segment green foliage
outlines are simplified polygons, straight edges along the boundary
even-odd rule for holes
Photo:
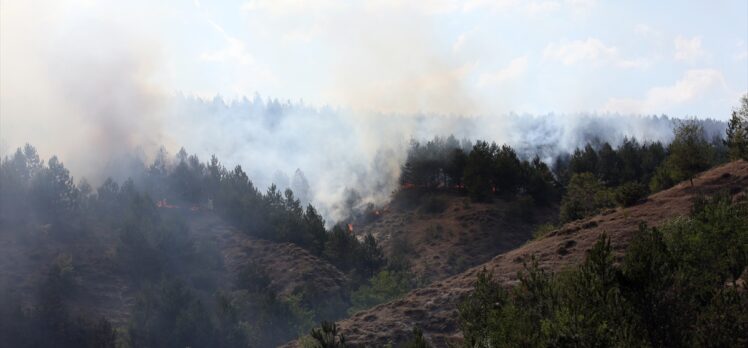
[[[589,252],[584,264],[556,275],[545,273],[534,260],[519,276],[520,284],[510,291],[504,290],[485,270],[478,275],[475,290],[458,307],[466,347],[525,346],[599,346],[700,347],[704,346],[741,347],[748,344],[748,319],[745,315],[748,297],[737,281],[748,265],[748,204],[743,201],[735,203],[726,195],[702,198],[696,201],[690,218],[677,219],[656,230],[643,227],[631,243],[620,266],[614,266],[612,249],[609,240],[603,235]]]
[[[671,187],[677,183],[684,180],[690,180],[693,186],[692,178],[698,173],[709,168],[715,162],[715,147],[705,139],[703,127],[695,121],[688,121],[680,124],[675,130],[675,137],[668,148],[669,155],[656,169],[649,182],[649,187],[651,192],[656,192]]]
[[[359,243],[355,236],[340,225],[333,226],[333,228],[326,242],[324,256],[329,260],[337,267],[343,271],[347,271],[354,267],[358,254]]]
[[[657,192],[671,187],[675,185],[677,181],[672,174],[674,171],[671,164],[666,161],[659,166],[654,173],[650,181],[649,186],[650,192]]]
[[[438,187],[453,187],[460,184],[461,175],[466,162],[465,153],[461,150],[462,145],[452,136],[445,138],[437,137],[423,144],[415,140],[411,141],[406,160],[401,169],[400,183],[403,187],[425,189],[434,189]]]
[[[351,314],[397,298],[405,294],[412,288],[411,275],[405,272],[401,272],[384,270],[371,277],[368,281],[368,285],[363,285],[355,291],[351,293],[351,306],[347,312]]]
[[[361,264],[360,269],[363,274],[369,277],[373,276],[376,272],[384,266],[385,262],[383,251],[376,241],[372,234],[368,233],[361,244],[360,262]]]
[[[613,207],[613,195],[609,189],[605,188],[599,180],[591,173],[582,173],[573,175],[567,188],[567,192],[562,199],[560,210],[560,221],[567,222],[579,219],[596,214],[604,208]]]
[[[597,166],[595,169],[600,180],[608,186],[614,186],[619,184],[622,179],[621,174],[623,172],[624,162],[619,153],[614,150],[610,144],[604,143],[598,151],[598,157]],[[623,145],[627,144],[628,139],[626,139]]]
[[[532,236],[534,240],[539,239],[543,237],[549,233],[559,228],[558,227],[558,226],[549,223],[545,223],[538,226],[537,226],[533,232]]]
[[[510,195],[516,193],[521,183],[523,174],[522,164],[514,150],[509,145],[503,145],[495,151],[494,165],[492,182],[493,182],[497,193],[505,195]]]
[[[346,348],[345,338],[342,334],[338,332],[339,328],[334,322],[326,322],[322,321],[319,328],[315,328],[311,330],[310,335],[311,340],[307,340],[303,348]]]
[[[609,143],[597,144],[588,144],[582,149],[577,149],[570,157],[559,156],[554,164],[554,173],[562,183],[568,184],[572,174],[592,173],[607,187],[616,187],[622,183],[634,181],[649,183],[657,169],[666,158],[666,150],[660,142],[640,143],[635,138],[624,138],[621,144],[615,150]]]
[[[741,101],[741,105],[738,109],[734,110],[727,126],[725,144],[728,148],[729,158],[733,160],[741,159],[748,160],[748,94],[742,96]]]
[[[488,345],[489,335],[503,335],[506,328],[500,326],[496,319],[502,317],[505,306],[508,302],[508,293],[493,278],[491,273],[484,269],[478,273],[475,289],[467,298],[458,305],[460,324],[460,328],[463,334],[465,347],[479,347]]]
[[[570,162],[570,171],[573,173],[595,173],[598,168],[598,155],[596,151],[591,144],[587,144],[584,149],[577,148],[572,155]]]
[[[533,198],[534,201],[540,205],[544,205],[557,200],[559,196],[557,187],[558,183],[551,171],[549,167],[536,156],[531,162],[525,161],[522,162],[522,177],[520,189]]]
[[[647,196],[648,190],[646,186],[638,182],[628,182],[616,188],[615,193],[615,199],[617,203],[624,207],[628,207],[634,205],[638,203]]]
[[[468,193],[472,200],[477,201],[489,201],[492,190],[492,183],[491,181],[493,169],[493,161],[498,147],[494,144],[490,145],[486,142],[482,141],[478,141],[468,155],[466,166],[463,175],[463,181]]]
[[[671,170],[671,176],[675,181],[690,180],[693,186],[692,178],[698,173],[709,168],[712,160],[713,152],[711,145],[705,138],[703,127],[694,121],[688,121],[680,124],[675,130],[675,136],[669,147],[669,154],[667,161]]]

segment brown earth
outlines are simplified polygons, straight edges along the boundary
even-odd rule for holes
[[[458,315],[456,306],[462,298],[472,290],[478,272],[483,269],[490,270],[496,279],[509,286],[517,283],[517,272],[523,270],[523,261],[535,256],[542,268],[555,271],[580,263],[602,232],[607,233],[617,257],[621,257],[631,239],[637,233],[640,222],[655,227],[675,217],[687,215],[691,208],[694,197],[701,194],[707,195],[726,190],[734,196],[744,195],[748,184],[748,164],[744,160],[723,165],[703,173],[693,180],[693,187],[687,182],[681,183],[672,188],[652,195],[644,202],[633,207],[613,209],[596,216],[567,224],[538,240],[532,241],[518,248],[495,257],[489,261],[459,274],[412,291],[400,299],[359,312],[339,323],[346,340],[353,345],[382,346],[391,342],[397,345],[407,339],[414,327],[420,327],[428,340],[436,347],[446,347],[451,343],[459,343],[461,338],[457,319]],[[288,346],[296,346],[299,342],[291,342]]]
[[[393,203],[380,210],[380,215],[363,225],[355,224],[355,233],[360,236],[371,233],[382,246],[387,256],[392,256],[394,249],[398,248],[403,251],[411,266],[411,271],[420,279],[429,282],[445,278],[487,261],[497,254],[516,248],[529,239],[537,224],[545,222],[557,214],[557,207],[546,207],[534,209],[531,219],[527,220],[514,216],[517,202],[508,202],[498,199],[491,203],[472,203],[466,196],[453,193],[442,193],[434,197],[445,204],[443,212],[433,213],[422,212],[423,209],[403,209]]]

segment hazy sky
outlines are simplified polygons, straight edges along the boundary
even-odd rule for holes
[[[379,111],[481,114],[513,111],[534,113],[594,111],[726,118],[740,95],[748,90],[748,3],[744,0],[688,1],[617,1],[571,0],[548,1],[476,0],[398,1],[260,0],[238,1],[2,1],[2,93],[6,102],[17,84],[28,83],[26,99],[37,93],[60,93],[51,87],[62,79],[64,88],[75,88],[78,79],[97,79],[103,69],[129,69],[121,79],[136,79],[138,84],[162,93],[180,92],[208,97],[218,94],[228,98],[259,93],[264,96]]]
[[[58,154],[75,175],[99,182],[109,175],[127,175],[125,159],[134,154],[152,155],[162,144],[173,154],[182,146],[206,159],[214,153],[230,167],[240,163],[261,186],[302,168],[311,183],[313,200],[327,217],[334,217],[349,188],[354,187],[369,201],[380,201],[394,188],[409,138],[453,135],[534,146],[552,144],[560,151],[578,146],[585,136],[637,136],[643,139],[667,139],[671,124],[627,117],[579,118],[581,113],[664,114],[675,117],[728,118],[740,95],[748,91],[748,1],[607,1],[581,0],[535,1],[423,1],[354,1],[304,0],[183,1],[0,0],[0,157],[27,142],[36,146],[44,158]],[[320,106],[331,105],[339,112],[311,111],[298,105],[282,114],[253,115],[244,102],[225,105],[212,97],[219,95],[230,101],[246,96],[253,100],[256,95]],[[190,98],[174,98],[177,93],[207,99],[193,104]],[[538,120],[525,114],[554,114]],[[426,117],[410,117],[419,112],[440,114]],[[457,118],[453,114],[480,117]]]

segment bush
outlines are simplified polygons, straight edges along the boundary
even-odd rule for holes
[[[582,173],[573,175],[567,188],[567,191],[562,200],[560,210],[560,221],[567,222],[584,218],[598,213],[601,209],[612,207],[614,204],[612,194],[609,189],[605,188],[599,180],[592,173]]]
[[[669,164],[666,162],[657,167],[650,181],[649,186],[650,192],[655,193],[669,188],[673,186],[677,183],[677,180],[675,179]]]
[[[532,235],[533,239],[539,239],[558,228],[558,226],[549,223],[545,223],[540,225],[535,228]]]
[[[636,204],[646,197],[648,193],[647,187],[639,182],[628,182],[616,188],[615,196],[617,203],[624,207],[628,207]]]
[[[303,348],[342,348],[346,347],[345,338],[343,334],[338,332],[338,328],[335,323],[327,322],[322,322],[319,328],[314,328],[310,333],[310,339],[303,340]]]
[[[361,310],[366,309],[402,296],[412,288],[410,280],[411,276],[407,273],[401,272],[381,271],[368,281],[369,285],[363,285],[351,294],[351,301],[352,305],[349,309],[347,313],[352,314]]]

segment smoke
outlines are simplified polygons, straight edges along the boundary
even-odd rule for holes
[[[321,74],[309,66],[309,73],[323,80],[322,99],[352,108],[313,106],[254,97],[229,100],[218,97],[208,100],[170,92],[163,75],[176,67],[161,51],[166,44],[152,24],[170,18],[167,13],[134,11],[122,3],[101,4],[82,1],[2,2],[0,26],[0,155],[5,155],[27,142],[36,146],[44,158],[56,153],[77,178],[84,177],[96,185],[109,175],[120,180],[131,173],[129,166],[148,161],[162,144],[173,155],[182,146],[205,161],[213,153],[229,168],[240,164],[259,188],[274,184],[300,190],[300,197],[316,205],[329,221],[343,218],[350,206],[385,202],[395,187],[409,140],[451,135],[461,139],[482,139],[513,145],[526,154],[540,153],[547,161],[560,151],[568,151],[594,138],[618,143],[625,136],[634,136],[642,140],[669,140],[672,134],[672,120],[661,118],[641,118],[616,115],[555,115],[533,116],[497,112],[511,109],[512,103],[494,95],[489,98],[463,84],[471,76],[472,63],[464,64],[454,58],[451,45],[436,39],[437,16],[409,9],[399,12],[385,7],[375,9],[362,5],[340,15],[327,16],[328,25],[315,28],[324,39],[320,49],[334,51]],[[255,62],[239,44],[230,47],[243,65]],[[231,44],[240,42],[229,36],[229,32],[216,25]],[[233,55],[212,55],[210,59],[222,59]],[[284,19],[274,25],[281,27],[289,25]],[[301,91],[313,93],[314,85]]]
[[[221,98],[206,100],[177,94],[171,101],[163,132],[194,154],[204,160],[214,153],[228,168],[240,164],[258,188],[265,188],[272,184],[297,190],[304,200],[312,203],[331,221],[345,218],[352,208],[385,203],[391,192],[397,188],[397,181],[410,139],[424,140],[439,136],[453,135],[458,139],[480,139],[508,144],[516,148],[521,155],[530,156],[537,154],[550,163],[560,153],[568,153],[590,141],[607,141],[616,146],[626,137],[635,137],[641,141],[670,141],[676,120],[665,117],[641,117],[637,116],[576,114],[570,115],[508,115],[464,117],[434,114],[424,115],[374,114],[351,110],[308,106],[301,103],[282,102],[272,99],[262,99],[258,94],[251,100],[245,98],[228,102]],[[710,136],[724,132],[724,122],[702,121]]]
[[[3,1],[2,6],[1,54],[0,101],[2,156],[28,141],[38,147],[45,158],[56,153],[79,176],[94,178],[100,176],[102,168],[121,165],[124,158],[151,153],[161,144],[170,143],[163,136],[161,124],[164,98],[162,89],[151,81],[156,74],[160,59],[154,42],[133,39],[132,32],[115,23],[100,20],[100,12],[84,8],[72,12],[65,3],[50,2],[32,6],[18,2],[12,3]],[[109,168],[110,173],[123,168]]]

